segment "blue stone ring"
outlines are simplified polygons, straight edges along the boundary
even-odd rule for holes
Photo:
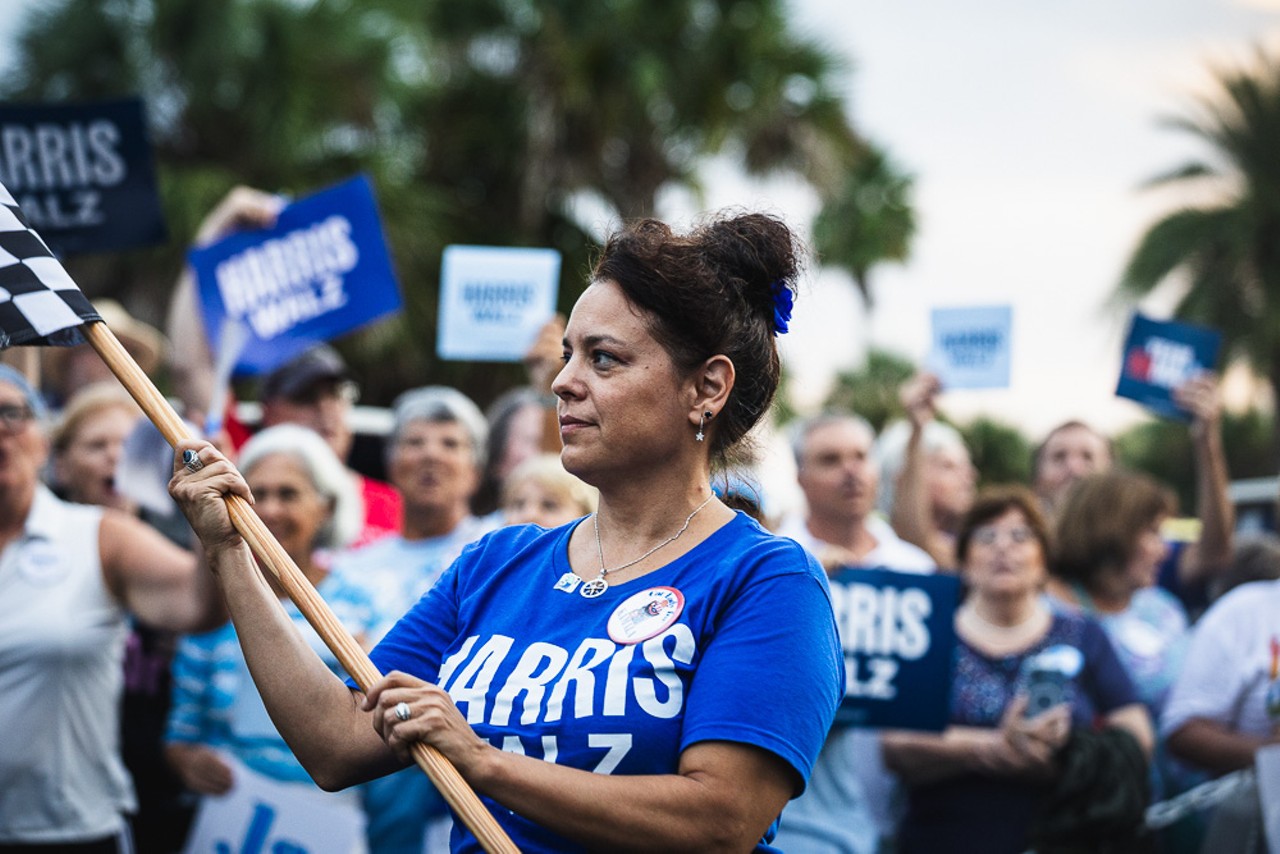
[[[188,449],[183,451],[182,458],[184,467],[189,471],[193,473],[203,468],[203,464],[198,455],[195,451]]]

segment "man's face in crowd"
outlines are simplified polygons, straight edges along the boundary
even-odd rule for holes
[[[1076,482],[1090,475],[1102,472],[1110,468],[1112,461],[1109,446],[1105,438],[1087,426],[1081,425],[1070,425],[1053,432],[1046,440],[1038,457],[1034,485],[1036,493],[1047,506],[1052,507],[1060,503],[1067,490]]]
[[[340,460],[345,461],[350,451],[353,438],[348,421],[351,408],[355,398],[355,387],[349,380],[325,379],[311,384],[296,395],[263,401],[263,425],[268,426],[285,423],[297,424],[312,429],[323,437]]]
[[[851,421],[831,421],[813,428],[806,436],[798,470],[797,480],[806,497],[811,515],[848,520],[865,518],[874,508],[879,480],[878,467],[872,457],[873,436],[861,425]]]

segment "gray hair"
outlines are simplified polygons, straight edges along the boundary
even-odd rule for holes
[[[251,437],[241,450],[238,464],[241,471],[247,473],[267,456],[286,455],[300,462],[315,489],[332,503],[332,512],[329,519],[318,533],[316,547],[340,549],[353,542],[364,526],[364,506],[354,478],[338,459],[327,442],[316,431],[294,424],[280,424],[262,430]]]
[[[856,414],[844,412],[827,411],[801,420],[794,424],[790,432],[791,446],[797,468],[802,467],[804,455],[810,434],[820,427],[836,423],[848,423],[866,434],[869,446],[875,441],[876,434],[873,426],[864,418]]]
[[[439,386],[427,386],[404,392],[395,399],[393,406],[394,421],[387,445],[388,458],[392,454],[408,424],[417,421],[460,424],[466,432],[471,442],[476,467],[481,470],[485,464],[488,424],[484,416],[474,402],[463,393],[451,387]]]
[[[879,509],[887,513],[892,507],[898,478],[905,463],[905,455],[911,432],[911,426],[908,422],[900,420],[887,426],[876,440],[875,451],[881,472],[881,484],[878,502]],[[920,450],[925,457],[939,451],[954,449],[962,451],[968,457],[968,449],[961,434],[951,425],[934,420],[925,423],[921,437]]]

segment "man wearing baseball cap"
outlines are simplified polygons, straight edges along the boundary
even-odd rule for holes
[[[320,343],[263,377],[259,386],[263,427],[289,423],[308,427],[324,437],[340,460],[347,460],[353,444],[353,435],[349,422],[350,413],[359,392],[343,358],[329,345]],[[363,545],[400,529],[401,498],[392,486],[350,470],[358,483],[365,507],[365,526],[353,546]]]

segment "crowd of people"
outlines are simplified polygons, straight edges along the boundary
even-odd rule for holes
[[[482,410],[460,390],[432,385],[406,390],[392,404],[383,482],[350,468],[354,376],[336,350],[320,344],[260,379],[261,423],[221,420],[218,433],[158,460],[152,429],[128,395],[79,351],[61,353],[44,389],[12,367],[0,366],[0,668],[10,730],[0,742],[0,851],[181,851],[199,802],[234,790],[239,774],[261,774],[359,827],[363,852],[477,850],[477,840],[413,763],[409,747],[422,741],[446,756],[521,850],[778,850],[808,854],[903,852],[1144,851],[1265,850],[1256,792],[1153,832],[1142,823],[1146,806],[1253,763],[1257,751],[1280,740],[1280,554],[1276,540],[1236,541],[1214,376],[1197,377],[1178,390],[1195,446],[1197,537],[1169,542],[1180,508],[1167,486],[1118,465],[1108,439],[1080,420],[1053,429],[1036,449],[1031,484],[983,484],[959,433],[938,419],[939,381],[924,372],[902,387],[903,420],[879,433],[855,412],[824,412],[788,426],[803,508],[775,519],[749,464],[753,432],[769,411],[781,375],[776,337],[786,332],[800,267],[799,245],[785,224],[764,215],[728,214],[681,234],[652,219],[625,226],[608,240],[570,317],[551,321],[528,354],[529,381]],[[866,728],[834,721],[847,687],[835,595],[851,567],[959,575],[963,587],[946,729],[937,732]],[[385,676],[362,693],[232,528],[223,496],[242,495]],[[186,273],[176,287],[169,328],[175,392],[193,423],[208,424],[214,370]],[[272,222],[277,198],[240,188],[209,214],[197,241]],[[141,361],[162,358],[162,337],[121,312],[112,328]]]

